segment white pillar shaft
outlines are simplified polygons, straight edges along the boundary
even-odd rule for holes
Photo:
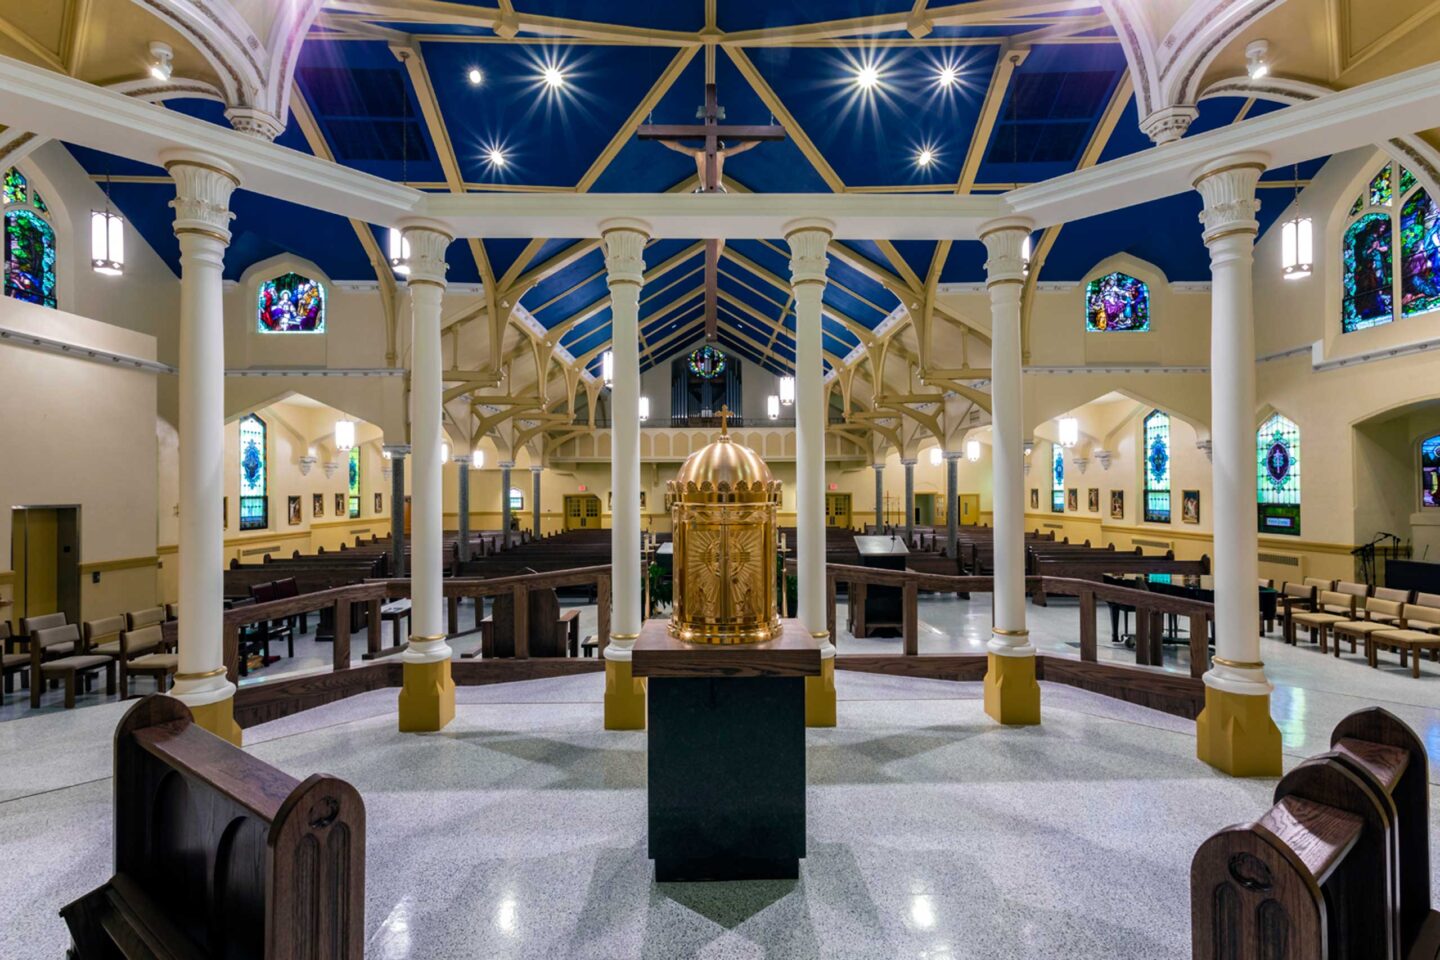
[[[1196,184],[1206,203],[1201,217],[1211,258],[1212,284],[1211,374],[1212,380],[1212,518],[1214,545],[1214,594],[1216,650],[1211,670],[1203,677],[1209,686],[1241,695],[1265,695],[1271,691],[1261,663],[1257,616],[1258,538],[1256,525],[1255,418],[1255,344],[1252,290],[1254,241],[1257,233],[1255,187],[1264,165],[1257,158],[1237,158],[1200,177]]]
[[[796,615],[808,631],[816,633],[827,629],[825,582],[826,548],[825,507],[823,378],[824,374],[821,341],[821,303],[823,283],[808,282],[795,286],[796,322],[796,509],[798,585]]]
[[[833,658],[836,649],[829,638],[826,598],[825,459],[825,397],[821,313],[828,268],[827,250],[834,226],[822,221],[802,221],[791,225],[785,232],[791,253],[790,268],[796,315],[796,390],[795,401],[796,435],[797,618],[812,637],[821,638],[821,659]]]
[[[404,231],[411,250],[408,288],[412,313],[411,378],[411,542],[412,638],[402,659],[416,664],[450,659],[451,649],[446,642],[447,620],[443,592],[442,377],[441,318],[445,280],[444,252],[450,237],[431,229],[409,228]]]
[[[630,227],[619,227],[604,233],[611,298],[613,379],[611,389],[612,445],[611,474],[612,578],[612,631],[606,658],[627,661],[642,624],[641,597],[641,554],[639,424],[640,375],[639,366],[638,304],[644,269],[643,252],[647,232]]]
[[[172,694],[193,708],[229,699],[236,689],[226,676],[223,647],[223,565],[224,417],[223,256],[230,239],[228,201],[239,180],[223,162],[207,157],[176,158],[166,166],[176,184],[174,229],[181,249],[179,340],[179,575],[178,667]]]

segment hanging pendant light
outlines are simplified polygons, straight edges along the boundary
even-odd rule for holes
[[[979,461],[981,454],[981,444],[979,440],[975,439],[970,439],[966,441],[965,450],[965,456],[968,461],[973,463]]]
[[[387,254],[388,260],[394,272],[399,275],[407,277],[410,273],[410,245],[404,237],[401,228],[390,228],[388,235],[388,247]]]
[[[1058,419],[1059,437],[1059,442],[1062,447],[1071,448],[1077,444],[1079,437],[1078,420],[1073,417],[1063,417]]]
[[[607,349],[602,356],[602,381],[607,388],[613,384],[614,366],[613,352]]]
[[[779,418],[781,401],[778,395],[769,395],[767,398],[767,414],[769,419],[774,420],[778,420]]]
[[[1299,205],[1298,163],[1294,169],[1294,196],[1293,201],[1294,217],[1286,221],[1282,227],[1282,271],[1285,279],[1302,279],[1310,276],[1313,269],[1313,224],[1311,218],[1304,215]]]
[[[355,446],[356,432],[356,422],[347,418],[342,418],[336,422],[334,433],[336,449],[341,452],[348,452]]]
[[[945,455],[939,446],[930,449],[929,460],[931,466],[937,467],[941,465]]]
[[[409,262],[410,256],[410,246],[399,227],[393,227],[388,230],[387,249],[387,259],[396,275],[408,277],[411,271]],[[401,184],[408,184],[408,140],[410,117],[408,92],[402,89],[404,99],[402,131],[402,171]],[[401,61],[408,60],[409,52],[402,52]]]
[[[124,238],[122,217],[112,211],[110,196],[110,177],[107,170],[105,192],[105,209],[101,211],[91,210],[91,251],[92,269],[97,273],[108,276],[119,276],[123,274],[124,262]]]
[[[795,398],[795,378],[792,376],[784,376],[779,379],[779,399],[781,404],[785,406],[793,405]]]
[[[638,402],[638,419],[641,421],[648,421],[650,413],[650,404],[648,396],[640,396]]]

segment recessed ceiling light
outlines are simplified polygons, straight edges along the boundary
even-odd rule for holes
[[[467,73],[467,78],[470,84],[478,86],[483,82],[483,72],[477,67],[471,67]]]
[[[549,87],[553,89],[557,89],[564,85],[565,81],[564,75],[558,67],[553,65],[547,65],[544,69],[542,75],[543,82]]]
[[[939,71],[937,77],[937,81],[941,87],[948,88],[954,86],[959,80],[959,72],[953,65],[945,64]]]
[[[872,90],[880,84],[880,70],[873,64],[863,64],[856,72],[854,81],[861,90]]]
[[[491,147],[486,150],[485,158],[487,163],[494,167],[503,167],[507,164],[507,159],[503,150],[498,147]]]
[[[935,161],[935,152],[931,149],[926,147],[920,149],[916,155],[916,161],[917,165],[923,168],[929,167]]]

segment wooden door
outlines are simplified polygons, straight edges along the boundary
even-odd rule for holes
[[[826,526],[841,528],[849,528],[851,523],[851,494],[826,493]]]
[[[979,524],[979,510],[980,498],[978,494],[960,494],[958,498],[959,502],[959,525],[972,526]]]
[[[564,500],[565,530],[600,528],[600,504],[598,496],[588,495],[565,495]]]

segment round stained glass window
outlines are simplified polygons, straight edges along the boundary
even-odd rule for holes
[[[722,375],[726,366],[726,358],[724,354],[714,347],[707,344],[694,351],[688,358],[688,367],[692,375],[704,379],[715,379]]]

